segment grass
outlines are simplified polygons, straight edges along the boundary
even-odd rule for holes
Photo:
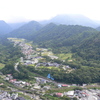
[[[75,89],[77,87],[61,87],[63,88],[58,88],[46,91],[48,92],[46,93],[50,93],[59,92],[57,91],[61,92],[61,93],[70,91]]]
[[[87,68],[89,66],[80,66],[83,68]]]
[[[55,55],[57,56],[61,59],[64,60],[69,58],[70,61],[72,57],[72,53],[68,53],[66,54],[62,53],[60,54]]]
[[[22,38],[18,39],[20,38],[7,38],[14,41],[17,41],[22,42],[26,40],[24,39],[20,39]]]
[[[31,46],[31,44],[30,43],[26,43],[26,45]]]
[[[18,93],[19,97],[23,97],[27,100],[34,100],[32,99],[27,95],[24,94],[20,92]]]
[[[34,64],[31,64],[27,66],[31,66],[35,67],[35,65]]]
[[[1,69],[5,67],[5,64],[0,63],[0,69]]]
[[[43,68],[56,70],[60,71],[60,68],[59,68],[52,66],[47,67],[45,66],[40,66],[37,68],[43,69]]]
[[[51,55],[52,57],[53,53],[51,52],[42,52],[42,56],[46,56]]]

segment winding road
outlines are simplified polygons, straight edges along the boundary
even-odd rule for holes
[[[20,72],[17,67],[18,67],[19,63],[18,61],[17,64],[16,62],[14,68],[17,72],[21,73]]]

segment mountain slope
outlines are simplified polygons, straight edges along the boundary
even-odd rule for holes
[[[33,41],[37,43],[43,47],[47,47],[56,48],[66,47],[80,44],[82,41],[91,36],[97,32],[95,29],[89,27],[85,27],[76,25],[67,25],[69,26],[65,25],[56,25],[52,23],[50,24],[49,24],[44,27],[39,31],[37,33],[33,38]]]
[[[4,35],[5,34],[10,33],[8,32],[12,31],[12,29],[5,21],[1,20],[0,21],[0,34]]]
[[[99,63],[100,63],[99,59],[100,61],[100,33],[96,33],[95,35],[91,37],[86,40],[80,45],[77,47],[73,48],[72,52],[73,51],[77,53],[75,54],[76,56],[74,57],[78,58],[78,62],[80,58],[80,60],[83,59],[82,61],[84,65],[89,66],[96,67],[100,67]]]
[[[37,22],[36,21],[32,21],[24,25],[17,29],[16,29],[9,34],[9,36],[13,37],[24,38],[28,39],[30,37],[32,37],[30,36],[36,32],[41,29],[42,26]]]
[[[19,23],[8,23],[13,30],[16,29],[17,29],[24,25],[25,24],[27,23],[25,22],[21,22]]]
[[[99,25],[97,23],[87,17],[83,16],[84,15],[74,14],[68,14],[66,15],[58,15],[49,20],[40,22],[43,23],[45,23],[43,24],[54,22],[52,23],[60,24],[73,25],[79,25],[92,27],[96,27]]]

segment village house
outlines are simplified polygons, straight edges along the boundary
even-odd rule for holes
[[[40,97],[38,95],[34,95],[33,98],[35,100],[40,100]]]
[[[6,78],[9,78],[9,80],[12,79],[13,79],[13,78],[12,74],[8,74],[7,73]]]
[[[49,86],[44,86],[43,89],[48,90],[52,88]]]
[[[4,83],[0,83],[0,86],[4,85]]]
[[[35,84],[33,87],[35,89],[41,89],[41,86]]]
[[[62,84],[62,87],[70,87],[70,85],[64,84]]]
[[[16,82],[16,79],[13,79],[9,80],[9,82],[14,83]]]
[[[52,56],[50,55],[48,56],[52,59],[58,59],[58,57],[56,56]]]
[[[56,85],[60,88],[63,87],[70,87],[70,85],[66,84],[60,84]]]
[[[11,97],[11,98],[15,100],[18,96],[18,93],[15,94],[14,92]]]
[[[59,89],[60,88],[63,86],[60,84],[57,85]]]
[[[74,96],[74,91],[67,91],[69,92],[64,92],[64,95],[67,96],[71,97]]]
[[[58,97],[63,97],[63,93],[56,93],[55,95]]]
[[[17,97],[16,100],[27,100],[23,97]]]

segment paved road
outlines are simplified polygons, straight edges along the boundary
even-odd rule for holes
[[[17,67],[18,67],[19,63],[18,61],[17,64],[16,62],[14,67],[16,71],[20,73],[20,72]]]

